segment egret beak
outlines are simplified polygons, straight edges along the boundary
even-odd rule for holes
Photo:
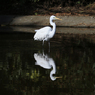
[[[62,76],[58,77],[54,77],[57,78],[62,78]]]
[[[59,20],[63,20],[62,19],[55,17],[55,19]]]

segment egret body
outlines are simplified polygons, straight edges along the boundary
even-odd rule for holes
[[[50,18],[50,25],[52,25],[54,27],[52,28],[48,26],[44,27],[40,29],[34,31],[36,32],[34,36],[34,40],[36,40],[43,41],[43,45],[44,43],[44,41],[49,41],[54,35],[56,30],[56,24],[52,21],[57,19],[58,20],[62,20],[52,15]],[[50,46],[50,43],[49,44]]]
[[[61,77],[56,77],[52,75],[56,73],[56,67],[55,63],[53,59],[48,57],[48,55],[41,54],[35,53],[34,55],[35,61],[36,59],[35,65],[38,65],[46,69],[51,69],[52,68],[51,72],[50,73],[50,77],[52,81],[53,79],[53,81],[57,79],[55,78],[59,78]]]

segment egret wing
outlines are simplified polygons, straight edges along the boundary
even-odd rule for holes
[[[49,35],[49,32],[52,30],[51,27],[47,26],[47,27],[42,28],[38,30],[36,30],[36,34],[34,35],[34,39],[37,40],[47,40]]]
[[[49,60],[49,57],[47,61],[46,59],[44,58],[48,56],[46,55],[44,56],[40,54],[35,53],[34,56],[35,61],[36,59],[35,65],[38,65],[44,68],[48,69],[52,68],[51,67],[48,60]]]

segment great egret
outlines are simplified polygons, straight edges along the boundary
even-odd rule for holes
[[[34,53],[34,57],[36,61],[35,64],[36,65],[38,65],[46,69],[51,69],[52,68],[51,72],[50,73],[50,77],[52,81],[53,79],[53,81],[57,79],[55,78],[62,78],[60,77],[56,77],[52,75],[56,73],[56,67],[55,63],[53,59],[48,57],[48,55],[41,54],[37,53]]]
[[[43,45],[45,40],[46,41],[49,41],[51,37],[52,38],[54,36],[56,29],[56,25],[53,21],[53,20],[57,20],[55,19],[60,20],[62,19],[55,17],[53,14],[50,18],[50,24],[54,27],[52,28],[48,26],[44,27],[40,29],[34,31],[36,32],[34,36],[34,40],[36,40],[43,41]],[[50,41],[49,43],[49,48],[50,46]]]

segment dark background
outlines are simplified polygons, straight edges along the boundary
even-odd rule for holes
[[[87,14],[94,15],[95,13],[94,14],[95,7],[94,7],[95,5],[94,0],[0,0],[0,15],[49,15],[59,13],[72,13],[69,15],[74,15],[72,14],[77,15],[74,13],[83,14]],[[64,15],[62,14],[61,14],[59,15]]]

